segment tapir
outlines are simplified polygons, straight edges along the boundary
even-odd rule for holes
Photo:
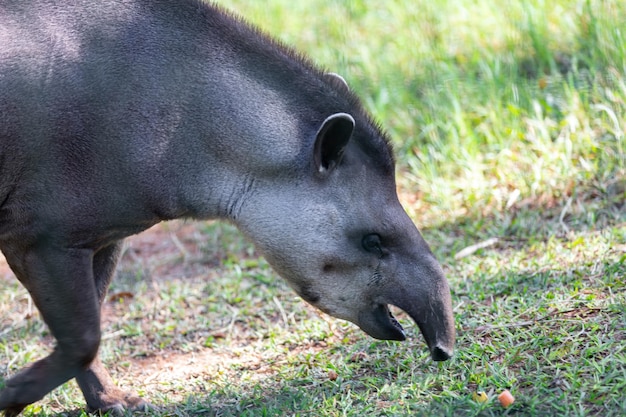
[[[117,388],[98,357],[101,307],[121,253],[123,239],[162,221],[179,218],[226,221],[238,226],[301,298],[329,315],[353,322],[374,339],[405,340],[404,330],[390,312],[390,304],[402,309],[416,322],[435,361],[447,360],[453,353],[455,333],[449,286],[439,263],[397,198],[393,152],[387,136],[341,77],[320,68],[309,60],[221,7],[194,0],[5,0],[0,3],[0,249],[18,280],[24,285],[57,343],[52,353],[6,379],[0,393],[0,410],[12,417],[70,379],[75,378],[90,410],[120,413],[147,406],[146,400]]]

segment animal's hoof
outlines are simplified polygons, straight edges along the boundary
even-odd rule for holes
[[[139,397],[135,396],[127,396],[123,399],[114,403],[108,404],[98,407],[89,407],[89,413],[95,415],[101,415],[106,414],[110,416],[120,417],[127,416],[131,413],[136,412],[145,412],[158,410],[158,408]]]
[[[90,410],[90,414],[96,416],[101,415],[106,413],[107,415],[117,417],[123,417],[126,413],[126,408],[121,404],[114,404],[109,406],[98,409],[94,409]]]

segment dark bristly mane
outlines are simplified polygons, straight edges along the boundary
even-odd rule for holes
[[[387,134],[380,125],[365,109],[359,97],[339,80],[333,77],[325,76],[329,71],[316,65],[311,59],[249,22],[243,17],[219,5],[201,0],[181,0],[187,1],[195,7],[197,12],[203,15],[210,25],[218,25],[231,42],[236,41],[240,47],[245,48],[267,59],[268,62],[277,62],[281,67],[280,73],[273,76],[279,77],[288,71],[299,76],[292,80],[296,82],[299,92],[307,92],[310,98],[308,105],[314,105],[320,102],[327,102],[329,98],[333,98],[337,103],[337,111],[341,111],[351,114],[357,122],[357,129],[364,129],[366,134],[356,136],[356,142],[365,153],[373,159],[382,162],[381,168],[392,173],[395,165],[392,144]],[[321,120],[330,114],[320,114]],[[324,110],[328,111],[327,104]]]

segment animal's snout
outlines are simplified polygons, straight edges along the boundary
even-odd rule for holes
[[[449,349],[440,346],[435,346],[432,350],[431,352],[431,356],[434,361],[445,361],[449,359],[452,355],[454,353]]]

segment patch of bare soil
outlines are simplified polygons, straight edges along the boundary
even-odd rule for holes
[[[141,233],[130,237],[126,239],[124,251],[117,270],[134,269],[140,266],[150,279],[168,280],[174,278],[182,278],[201,275],[208,272],[211,268],[219,263],[219,259],[208,260],[201,250],[204,237],[198,230],[197,223],[190,223],[182,221],[172,221],[165,223],[160,223]]]
[[[173,221],[166,223],[160,223],[141,233],[127,238],[123,255],[118,266],[118,270],[142,267],[144,271],[150,273],[150,278],[157,277],[163,280],[197,275],[207,272],[209,268],[200,250],[202,236],[197,229],[197,224],[180,221]],[[0,251],[0,279],[10,279],[14,277],[2,253]],[[193,262],[200,260],[203,262]]]
[[[198,349],[188,353],[166,349],[160,350],[147,350],[145,356],[129,358],[124,358],[124,366],[114,365],[112,369],[121,385],[131,387],[135,386],[139,383],[147,395],[167,392],[170,399],[183,399],[195,391],[203,391],[206,382],[212,382],[219,374],[222,380],[236,378],[236,372],[243,370],[254,370],[260,377],[272,372],[267,366],[267,360],[248,343],[236,343],[232,346]],[[198,231],[197,224],[180,221],[159,224],[137,235],[129,237],[126,241],[126,246],[118,267],[119,271],[136,271],[140,269],[145,278],[152,281],[162,282],[170,280],[192,279],[209,274],[212,269],[220,264],[222,260],[219,253],[209,256],[201,250],[207,237]],[[124,319],[123,312],[111,307],[111,303],[106,303],[103,309],[103,319],[105,323]],[[176,392],[175,387],[182,381],[186,381],[187,389],[183,392]],[[111,297],[119,298],[119,294],[111,294]]]

